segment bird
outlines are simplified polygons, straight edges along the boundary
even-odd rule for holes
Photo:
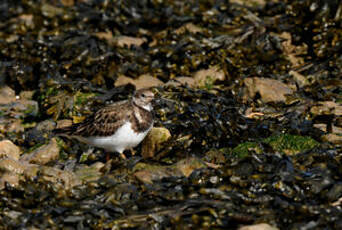
[[[89,145],[101,148],[107,151],[107,161],[109,157],[108,153],[112,153],[116,152],[120,154],[121,158],[126,159],[124,152],[125,150],[134,148],[139,145],[153,127],[154,119],[152,103],[154,99],[154,93],[149,89],[140,89],[135,91],[132,97],[127,100],[117,102],[102,108],[88,117],[82,123],[75,123],[69,126],[55,129],[54,131],[55,135],[76,139]]]

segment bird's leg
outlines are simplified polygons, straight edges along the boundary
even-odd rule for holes
[[[108,152],[106,152],[106,161],[107,163],[110,159],[110,153]]]
[[[130,148],[131,155],[133,156],[137,153],[136,152],[133,148]]]

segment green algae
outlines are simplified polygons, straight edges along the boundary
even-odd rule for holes
[[[256,142],[246,142],[242,143],[235,147],[232,151],[233,154],[241,158],[245,157],[249,155],[252,150],[256,153],[262,153],[263,151],[262,144],[267,144],[271,146],[273,150],[281,153],[290,155],[299,153],[313,148],[318,146],[320,144],[312,138],[307,136],[303,136],[287,134],[281,134],[279,135],[275,135]]]

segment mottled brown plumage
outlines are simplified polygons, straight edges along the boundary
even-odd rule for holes
[[[55,130],[55,134],[70,136],[94,146],[101,147],[109,151],[116,151],[120,153],[127,147],[133,147],[143,139],[151,128],[153,123],[153,115],[151,102],[154,96],[152,92],[146,89],[142,89],[135,92],[134,96],[131,99],[114,103],[99,110],[87,118],[83,122],[71,125],[71,126]],[[113,135],[123,127],[127,127],[120,130],[120,136],[123,136],[121,141],[119,137]],[[115,139],[107,140],[106,137],[110,137]]]

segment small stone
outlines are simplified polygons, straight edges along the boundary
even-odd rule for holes
[[[116,36],[115,38],[114,36],[114,41],[117,46],[122,47],[127,47],[129,48],[134,45],[135,46],[140,46],[145,42],[148,40],[145,38],[141,38],[125,36]]]
[[[322,140],[325,141],[330,142],[334,144],[342,144],[342,135],[339,135],[332,133],[328,134],[327,134],[323,136],[322,135]]]
[[[55,122],[51,120],[45,120],[43,121],[38,123],[36,127],[37,130],[40,131],[50,131],[54,129],[55,127]]]
[[[5,184],[8,183],[10,186],[17,187],[19,186],[19,178],[20,176],[18,174],[9,172],[7,172],[3,174],[2,175],[0,178],[0,190],[4,189],[5,188]]]
[[[186,23],[186,24],[180,27],[174,31],[177,35],[179,35],[183,34],[188,31],[189,32],[194,34],[198,33],[202,33],[203,31],[203,29],[201,27],[197,26],[192,23]]]
[[[304,87],[310,84],[309,80],[306,77],[299,73],[295,71],[291,70],[289,73],[294,79],[298,85],[300,87]]]
[[[46,145],[44,145],[33,151],[32,153],[28,154],[22,156],[21,160],[23,161],[27,161],[30,163],[35,163],[40,165],[44,165],[52,161],[54,161],[58,159],[59,157],[59,148],[57,142],[55,138],[52,138],[50,142]]]
[[[35,92],[36,91],[24,91],[20,92],[19,96],[21,100],[22,99],[31,100]]]
[[[245,226],[239,228],[239,230],[279,230],[278,228],[270,225],[266,223],[260,223],[262,224],[257,224]]]
[[[12,158],[8,157],[0,159],[0,170],[2,170],[6,172],[16,173],[18,174],[22,174],[26,168],[26,165]]]
[[[264,78],[252,77],[253,78],[248,78],[244,79],[244,83],[246,87],[245,89],[246,91],[244,97],[244,101],[246,101],[250,98],[252,99],[257,95],[255,94],[259,93],[261,97],[261,99],[264,103],[273,102],[284,102],[286,101],[286,97],[284,97],[288,94],[292,94],[293,90],[288,86],[280,81],[268,78]]]
[[[148,74],[144,74],[135,79],[134,79],[127,77],[123,75],[120,75],[117,79],[115,83],[115,87],[122,86],[120,85],[132,84],[138,89],[154,87],[163,85],[164,83],[157,78],[154,77]]]
[[[223,70],[216,66],[215,66],[208,69],[205,69],[197,71],[194,75],[194,80],[197,87],[201,88],[205,87],[207,88],[212,86],[217,81],[224,81],[225,79],[225,75]]]
[[[82,184],[81,180],[80,180],[76,177],[74,173],[66,171],[51,167],[43,166],[42,165],[39,171],[39,175],[41,175],[42,179],[46,181],[51,182],[56,186],[59,187],[63,186],[66,190],[70,189],[75,186],[80,185]]]
[[[161,127],[154,127],[152,129],[144,140],[142,144],[142,154],[143,158],[147,158],[154,157],[155,153],[159,151],[161,148],[163,143],[167,141],[171,138],[171,134],[169,130],[165,128]]]
[[[23,173],[24,177],[29,179],[32,180],[36,177],[39,171],[39,167],[40,167],[39,165],[31,164],[27,164],[25,169]]]
[[[61,8],[48,4],[42,4],[41,9],[42,14],[47,17],[52,18],[58,15],[62,15],[64,12],[65,11]]]
[[[170,166],[148,165],[150,164],[141,163],[137,163],[139,164],[136,164],[133,170],[135,172],[134,175],[136,178],[142,182],[152,184],[153,182],[154,181],[173,176],[174,177],[179,177],[183,176],[181,172],[174,167]]]
[[[194,170],[202,168],[207,168],[207,166],[203,161],[198,158],[194,157],[192,157],[180,161],[176,163],[176,167],[179,171],[183,172],[182,173],[185,177],[189,177]]]
[[[166,85],[177,86],[183,85],[187,85],[192,88],[194,88],[196,85],[194,78],[190,77],[177,77],[174,79],[172,79],[167,82]]]
[[[78,178],[80,180],[83,182],[86,182],[95,181],[101,178],[102,174],[100,171],[104,166],[104,164],[100,162],[97,162],[90,166],[88,166],[84,165],[75,172],[75,174]]]
[[[61,120],[57,121],[56,128],[58,129],[67,127],[72,125],[73,124],[72,120],[66,119]]]
[[[0,158],[9,157],[10,157],[16,160],[19,160],[20,155],[20,151],[19,147],[14,144],[9,140],[2,140],[4,141],[0,141]]]
[[[317,105],[313,106],[312,107],[310,111],[312,114],[317,115],[326,115],[333,114],[337,116],[342,116],[342,105],[332,101],[321,101],[323,102],[318,102]]]
[[[0,104],[6,104],[16,101],[15,91],[9,87],[7,86],[2,86],[4,87],[0,87]]]

